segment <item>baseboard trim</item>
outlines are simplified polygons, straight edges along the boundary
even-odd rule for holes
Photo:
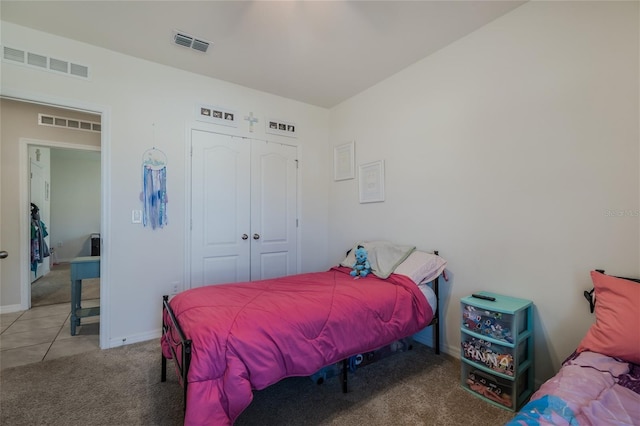
[[[441,343],[440,349],[442,353],[443,353],[457,359],[460,359],[460,352],[457,346],[452,347],[448,345],[444,345]],[[417,334],[413,336],[413,340],[431,348],[433,348],[433,340],[430,336],[426,336],[423,334]]]
[[[10,305],[0,306],[0,314],[12,313],[17,312],[24,310],[20,304],[13,304],[15,305]]]
[[[150,340],[159,339],[161,336],[161,330],[157,328],[157,330],[149,332],[115,338],[109,339],[109,347],[104,349],[109,349],[136,343],[145,342]]]

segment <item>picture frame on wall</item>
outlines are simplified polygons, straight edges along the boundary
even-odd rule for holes
[[[298,131],[297,127],[295,123],[278,119],[271,118],[267,118],[265,125],[265,132],[267,133],[294,138],[298,138]]]
[[[367,203],[382,202],[385,200],[384,183],[384,161],[382,160],[372,162],[359,165],[358,180],[359,178],[359,203]]]
[[[340,145],[334,146],[334,181],[341,181],[355,178],[355,145],[354,140]]]
[[[238,127],[239,122],[236,111],[227,108],[203,104],[198,104],[196,107],[196,120],[219,125],[233,127]]]

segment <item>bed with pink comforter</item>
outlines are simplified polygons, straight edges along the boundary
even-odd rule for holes
[[[254,390],[260,390],[286,377],[311,375],[323,367],[359,353],[372,350],[413,334],[430,324],[434,313],[416,284],[405,276],[394,274],[384,280],[371,275],[360,280],[349,275],[350,268],[336,267],[326,272],[302,274],[282,278],[237,284],[213,285],[189,290],[175,296],[170,302],[170,306],[187,339],[191,340],[192,352],[187,381],[185,425],[231,424],[252,401]],[[161,340],[163,357],[172,358],[172,352],[180,343],[178,332],[169,325]],[[168,311],[163,311],[163,324],[170,324]]]

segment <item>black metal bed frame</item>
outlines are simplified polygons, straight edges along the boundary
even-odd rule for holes
[[[163,295],[162,335],[166,335],[171,339],[171,333],[167,333],[171,327],[176,330],[181,342],[171,342],[180,348],[180,359],[182,359],[182,364],[178,360],[178,352],[172,343],[170,346],[171,353],[182,383],[183,389],[183,410],[186,411],[188,382],[187,378],[189,367],[191,362],[192,346],[192,339],[187,339],[169,303],[169,295]],[[437,303],[435,312],[431,321],[426,327],[434,326],[433,335],[433,347],[435,354],[440,354],[440,324],[439,276],[432,281],[432,288],[436,297]],[[348,357],[342,361],[342,389],[343,393],[348,393]],[[161,382],[166,382],[167,359],[162,351],[161,368]],[[164,317],[165,310],[170,318],[170,324],[165,324]],[[437,249],[434,254],[439,256]]]
[[[181,347],[181,355],[182,363],[179,362],[175,346],[170,344],[172,357],[179,372],[183,387],[183,410],[186,411],[187,391],[188,383],[187,376],[191,360],[192,346],[192,339],[186,339],[184,332],[177,320],[173,311],[169,304],[169,295],[163,295],[162,336],[166,335],[171,339],[171,333],[168,333],[169,329],[169,325],[165,324],[164,317],[164,311],[168,313],[172,326],[178,333],[180,340],[177,346]],[[163,351],[161,366],[162,366],[161,377],[161,382],[166,382],[166,374],[167,360]]]

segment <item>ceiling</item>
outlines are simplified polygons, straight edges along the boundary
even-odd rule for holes
[[[483,0],[461,1],[137,1],[22,1],[1,0],[0,15],[2,20],[98,46],[151,61],[215,78],[321,107],[332,107],[455,41],[524,3],[516,0],[500,1]],[[174,29],[212,43],[206,53],[176,45],[173,41]],[[33,52],[45,55],[49,52]]]

